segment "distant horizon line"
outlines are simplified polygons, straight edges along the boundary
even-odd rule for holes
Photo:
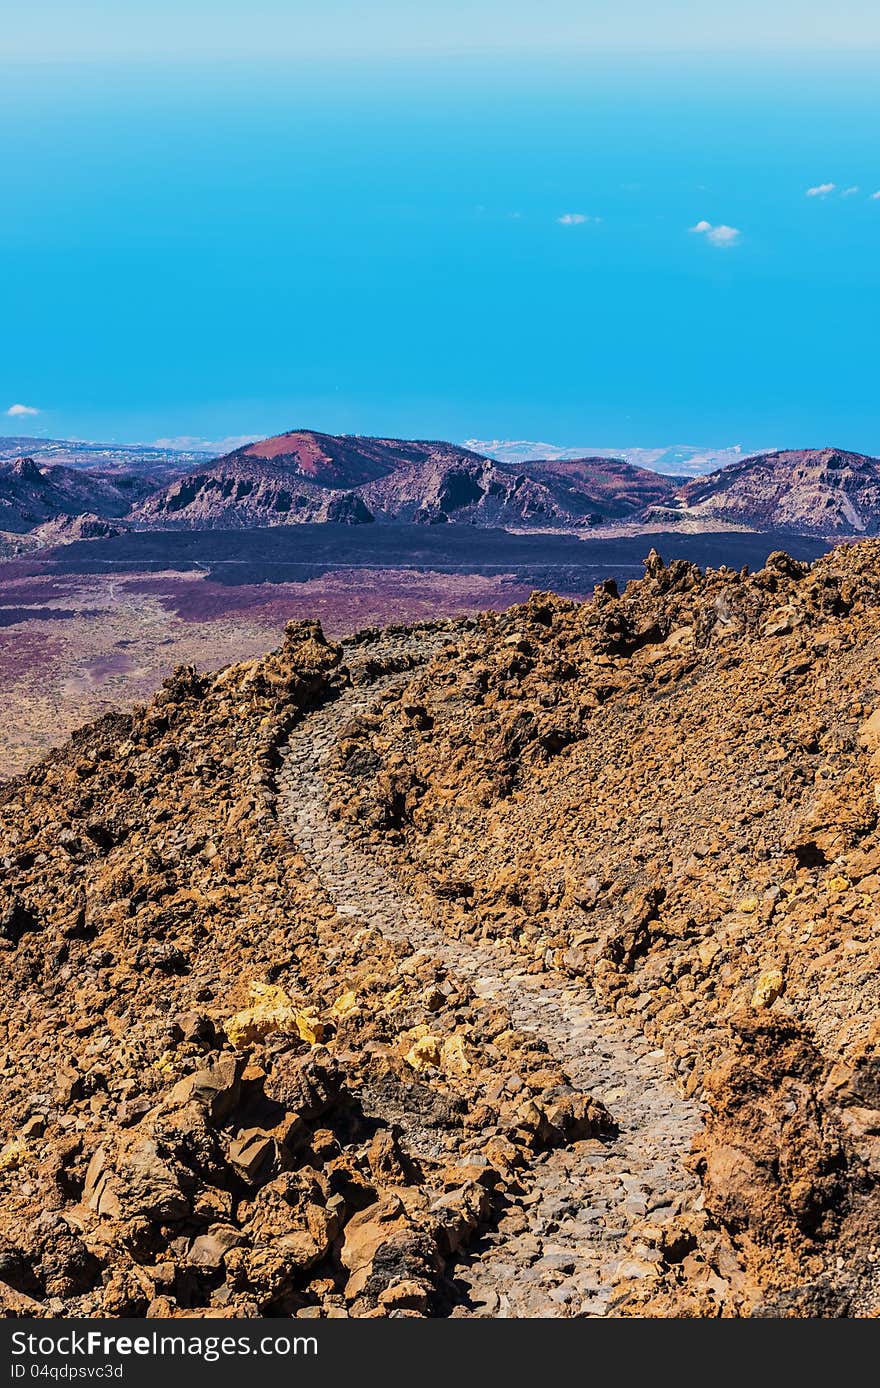
[[[181,67],[205,68],[214,65],[243,66],[251,62],[275,66],[294,60],[335,64],[340,62],[381,61],[389,62],[421,60],[432,62],[490,59],[509,60],[520,55],[524,62],[534,63],[536,47],[497,45],[443,47],[435,44],[410,48],[291,49],[280,52],[274,50],[195,52],[138,51],[127,49],[97,53],[4,53],[0,58],[0,71],[9,68],[56,66],[84,67],[124,63],[142,67],[159,63]],[[867,62],[880,57],[880,39],[863,46],[829,46],[827,42],[794,46],[786,44],[755,46],[693,47],[635,47],[619,45],[550,45],[536,49],[538,58],[569,63],[592,58],[600,60],[610,56],[634,60],[695,59],[700,61],[754,58],[809,58],[826,60],[847,58]]]
[[[510,438],[478,439],[473,437],[458,439],[443,435],[376,433],[328,430],[303,425],[270,433],[258,432],[228,436],[217,441],[191,436],[178,436],[154,439],[124,439],[66,434],[0,433],[0,441],[27,440],[47,444],[53,443],[124,449],[148,449],[176,453],[202,453],[216,456],[216,450],[232,451],[268,439],[296,433],[313,433],[328,437],[397,440],[401,442],[441,442],[475,450],[480,446],[486,449],[543,448],[574,454],[576,450],[582,450],[582,456],[631,453],[663,453],[677,449],[698,453],[739,453],[743,458],[778,452],[835,450],[872,456],[880,456],[858,448],[833,443],[750,446],[737,442],[716,444],[687,442],[610,444],[560,443],[544,439]]]

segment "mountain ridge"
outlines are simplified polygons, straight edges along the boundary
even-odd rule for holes
[[[352,435],[335,437],[299,430],[246,446],[170,484],[135,510],[135,518],[150,523],[221,527],[247,524],[340,519],[356,523],[391,521],[421,524],[457,523],[565,528],[632,513],[649,502],[673,497],[671,481],[625,463],[594,459],[590,476],[569,464],[513,467],[443,441],[395,440]]]
[[[602,456],[534,458],[515,463],[500,461],[448,442],[328,434],[300,429],[244,445],[216,459],[189,464],[171,477],[138,469],[73,469],[26,459],[21,464],[0,460],[0,531],[23,534],[65,516],[94,513],[136,528],[240,529],[301,523],[461,525],[519,530],[587,531],[598,526],[652,526],[659,520],[671,525],[726,527],[836,538],[880,533],[880,459],[835,448],[781,450],[737,459],[704,477],[694,478],[643,468],[625,459]]]

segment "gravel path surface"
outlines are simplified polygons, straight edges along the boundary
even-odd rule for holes
[[[392,941],[407,940],[469,982],[478,994],[504,1004],[517,1028],[537,1032],[564,1063],[573,1083],[605,1102],[620,1128],[614,1141],[586,1141],[541,1155],[526,1195],[510,1208],[455,1269],[459,1302],[452,1315],[529,1316],[604,1316],[619,1281],[650,1273],[654,1252],[639,1241],[637,1223],[660,1223],[692,1204],[699,1194],[697,1181],[684,1169],[683,1159],[700,1124],[699,1105],[680,1096],[669,1080],[662,1052],[598,1004],[589,988],[558,973],[526,974],[514,953],[448,937],[426,921],[408,892],[389,876],[385,862],[364,852],[328,814],[323,768],[341,730],[353,716],[370,708],[381,694],[409,678],[406,672],[380,676],[372,684],[345,689],[334,701],[311,712],[292,734],[279,781],[290,833],[341,916],[370,923]],[[366,650],[347,648],[345,659],[426,656],[446,636],[407,633],[384,636]]]

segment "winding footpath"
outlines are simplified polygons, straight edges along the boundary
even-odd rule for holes
[[[288,830],[340,915],[372,925],[393,941],[406,940],[469,982],[477,994],[505,1006],[515,1027],[538,1034],[563,1062],[573,1083],[605,1102],[620,1128],[612,1141],[587,1141],[540,1155],[528,1191],[457,1266],[454,1276],[459,1302],[452,1315],[525,1316],[604,1316],[619,1281],[651,1272],[652,1250],[639,1244],[637,1221],[660,1223],[692,1205],[700,1191],[682,1163],[701,1121],[698,1104],[681,1098],[667,1077],[663,1053],[597,1003],[589,988],[558,973],[526,974],[512,952],[448,937],[427,922],[408,893],[390,877],[381,860],[365,854],[329,816],[323,768],[343,727],[357,714],[368,710],[382,693],[412,677],[410,671],[380,677],[367,687],[346,688],[335,700],[311,712],[291,736],[279,782]],[[442,637],[403,633],[345,653],[348,657],[428,656]]]

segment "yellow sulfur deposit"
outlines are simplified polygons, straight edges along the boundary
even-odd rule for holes
[[[431,1034],[423,1024],[410,1031],[410,1037],[414,1039],[404,1058],[411,1067],[419,1072],[434,1068],[440,1069],[447,1073],[466,1074],[470,1069],[470,1062],[467,1055],[463,1036],[459,1032],[445,1038]]]
[[[850,880],[841,875],[830,877],[826,883],[826,888],[830,895],[839,895],[847,891],[851,885]]]
[[[315,1046],[327,1038],[328,1027],[311,1011],[300,1011],[293,1004],[289,996],[279,985],[255,982],[250,987],[251,1005],[233,1015],[224,1022],[224,1029],[232,1045],[239,1049],[262,1039],[273,1032],[284,1031],[295,1032],[304,1040]]]
[[[344,1017],[357,1008],[359,1004],[358,996],[356,992],[350,990],[342,993],[331,1006],[329,1010],[332,1017]]]
[[[752,1008],[759,1009],[769,1007],[782,993],[785,982],[783,974],[777,969],[771,969],[761,974],[754,989],[751,999]]]
[[[21,1139],[12,1139],[0,1152],[0,1171],[12,1171],[21,1165],[27,1153],[27,1143]]]

